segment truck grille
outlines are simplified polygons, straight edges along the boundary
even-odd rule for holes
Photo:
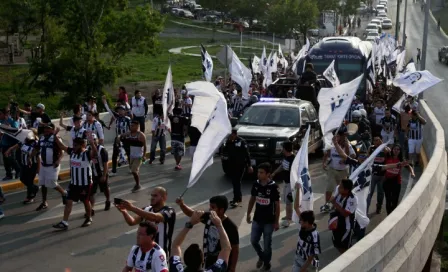
[[[247,144],[249,149],[250,154],[254,157],[261,156],[265,156],[269,154],[270,147],[269,142],[270,138],[245,138]]]

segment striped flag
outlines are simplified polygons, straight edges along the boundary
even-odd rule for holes
[[[213,62],[211,57],[208,53],[203,45],[201,43],[201,50],[202,66],[203,74],[206,81],[210,82],[212,78],[213,66]]]
[[[23,143],[24,142],[26,138],[32,138],[34,137],[34,133],[31,130],[19,128],[14,128],[3,124],[1,125],[0,126],[0,132],[5,134],[13,138],[14,138]]]

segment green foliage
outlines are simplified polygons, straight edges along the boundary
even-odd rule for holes
[[[42,49],[40,57],[32,59],[30,63],[29,74],[31,78],[28,87],[37,89],[48,95],[63,94],[62,104],[69,106],[76,102],[81,102],[84,97],[93,94],[97,96],[101,94],[104,87],[115,83],[118,78],[130,73],[130,69],[120,61],[131,52],[136,52],[146,55],[156,55],[159,51],[158,35],[163,29],[164,17],[147,6],[128,9],[128,0],[32,0],[36,7],[34,17],[39,18],[37,30],[42,34],[40,43]]]

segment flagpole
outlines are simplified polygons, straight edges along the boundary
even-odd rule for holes
[[[187,192],[189,188],[187,187],[180,196],[179,198],[182,198],[186,192]]]
[[[228,47],[229,46],[225,45],[226,49],[225,47],[226,51],[225,49],[225,64],[226,62],[225,69],[225,77],[224,88],[226,88],[227,84],[227,77],[228,61]]]

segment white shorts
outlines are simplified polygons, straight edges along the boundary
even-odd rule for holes
[[[56,169],[52,166],[41,166],[40,169],[38,179],[38,185],[40,186],[44,186],[48,188],[54,188],[59,185],[58,184],[58,178],[60,170],[60,164]]]
[[[394,134],[393,130],[392,132],[386,132],[383,130],[382,129],[381,134],[383,143],[387,143],[390,139],[391,140],[390,144],[394,144]]]
[[[422,139],[418,140],[412,139],[408,139],[408,149],[409,154],[420,154],[422,143],[423,140]]]

